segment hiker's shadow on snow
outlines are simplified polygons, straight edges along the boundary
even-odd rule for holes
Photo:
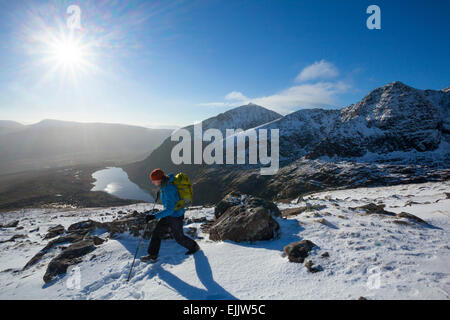
[[[206,289],[204,289],[193,286],[166,270],[161,266],[155,266],[153,272],[163,281],[181,295],[188,299],[213,300],[237,300],[237,298],[223,288],[214,280],[212,270],[208,260],[204,253],[200,250],[193,255],[195,264],[196,273],[200,281]]]

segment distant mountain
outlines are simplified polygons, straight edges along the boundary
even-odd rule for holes
[[[25,170],[110,161],[121,163],[143,159],[167,137],[173,131],[169,129],[150,129],[142,127],[119,124],[97,123],[83,123],[54,120],[45,120],[32,125],[22,125],[7,121],[0,121],[0,128],[9,128],[0,132],[0,174],[19,172]]]
[[[258,165],[251,166],[235,165],[173,165],[170,156],[174,144],[168,139],[145,160],[124,167],[132,180],[144,188],[150,189],[148,174],[153,168],[160,167],[169,172],[184,171],[191,175],[194,184],[196,204],[213,203],[232,190],[276,199],[293,198],[305,192],[334,188],[366,186],[443,180],[450,178],[450,93],[449,89],[437,90],[419,90],[397,81],[375,89],[360,101],[340,110],[303,109],[282,117],[259,106],[243,106],[204,121],[203,129],[216,127],[222,131],[226,128],[259,129],[279,129],[280,170],[274,176],[260,176]]]
[[[0,134],[12,132],[21,130],[25,128],[26,126],[17,122],[8,120],[0,120]]]

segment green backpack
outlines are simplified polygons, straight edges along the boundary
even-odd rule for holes
[[[173,183],[176,187],[177,188],[180,199],[176,204],[174,209],[177,210],[181,209],[181,208],[186,206],[187,203],[192,203],[193,199],[193,191],[192,184],[189,179],[187,175],[185,173],[179,172],[175,177]]]

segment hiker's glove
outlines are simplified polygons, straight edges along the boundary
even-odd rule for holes
[[[156,219],[156,218],[154,214],[147,214],[145,218],[146,222],[147,223],[155,219]]]

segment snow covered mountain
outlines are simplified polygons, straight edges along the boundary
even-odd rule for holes
[[[214,217],[214,207],[195,207],[186,212],[184,231],[198,242],[202,250],[191,256],[184,256],[185,250],[172,239],[163,240],[158,262],[154,264],[140,262],[139,257],[146,254],[147,240],[142,243],[130,282],[127,279],[139,238],[129,233],[120,233],[113,236],[99,228],[95,233],[96,243],[86,248],[84,239],[77,247],[90,249],[60,276],[46,283],[43,279],[48,269],[49,263],[67,249],[67,243],[59,243],[47,251],[36,263],[24,268],[26,264],[54,239],[45,239],[49,231],[59,234],[82,221],[90,220],[100,222],[112,221],[134,211],[143,212],[152,208],[150,203],[111,208],[67,209],[25,209],[4,213],[0,222],[3,226],[0,230],[0,299],[179,299],[344,299],[353,300],[363,297],[367,299],[449,299],[450,285],[450,210],[450,186],[447,181],[373,188],[362,188],[314,193],[289,203],[276,203],[283,216],[274,218],[279,226],[279,236],[273,239],[252,242],[212,241],[201,226]],[[309,240],[315,244],[304,264],[290,262],[283,251],[284,246],[300,240]],[[312,264],[317,268],[307,269]]]
[[[282,117],[258,106],[243,106],[203,122],[203,129],[217,128],[223,131],[227,128],[260,129],[279,129],[280,171],[271,177],[258,177],[258,165],[178,165],[173,165],[170,158],[173,144],[168,139],[144,161],[124,167],[131,179],[144,188],[149,188],[148,174],[153,168],[160,167],[169,172],[186,171],[190,176],[197,191],[196,204],[213,203],[233,189],[278,199],[295,197],[299,193],[333,188],[406,183],[447,179],[450,174],[450,90],[418,90],[397,81],[375,89],[360,101],[340,110],[302,109]],[[258,123],[259,114],[266,115]],[[348,170],[352,172],[351,176],[343,174]],[[403,179],[397,175],[408,173]],[[187,128],[192,131],[193,126]]]
[[[249,103],[249,104],[237,107],[213,117],[207,119],[201,122],[203,131],[212,128],[220,130],[225,138],[226,133],[225,129],[241,129],[246,130],[273,121],[282,117],[280,114],[255,104]],[[128,174],[131,180],[139,185],[143,188],[149,189],[148,178],[148,174],[155,168],[163,168],[166,172],[179,171],[184,171],[191,174],[194,179],[195,174],[199,172],[201,166],[195,165],[173,165],[171,158],[171,154],[172,148],[179,142],[173,141],[168,136],[161,145],[148,156],[145,160],[127,165],[122,167]],[[183,128],[191,132],[191,138],[194,138],[193,129],[194,131],[194,124]]]
[[[393,82],[382,87],[375,89],[359,102],[351,105],[341,110],[340,120],[327,137],[314,147],[306,157],[312,159],[320,156],[357,157],[363,156],[368,152],[382,154],[398,151],[417,151],[421,152],[437,150],[441,143],[448,144],[450,140],[448,135],[449,127],[450,93],[445,91],[419,90],[408,86],[400,82]]]

